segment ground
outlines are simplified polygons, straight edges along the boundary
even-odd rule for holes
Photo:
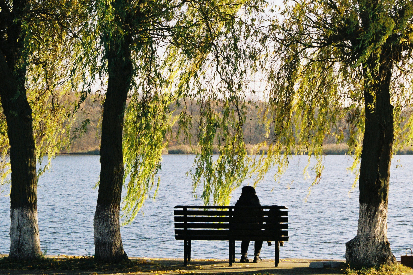
[[[193,260],[185,268],[183,265],[183,259],[167,259],[161,258],[157,259],[141,258],[130,258],[130,260],[117,264],[98,263],[91,257],[68,256],[64,255],[54,256],[47,256],[37,261],[23,262],[10,261],[6,256],[0,254],[0,274],[14,274],[18,275],[39,274],[49,275],[78,274],[157,274],[226,274],[224,275],[237,274],[241,275],[248,274],[277,274],[281,275],[286,274],[290,275],[303,274],[311,275],[324,274],[345,274],[346,266],[344,261],[296,259],[282,259],[278,267],[274,267],[274,260],[264,260],[258,263],[239,263],[239,260],[230,267],[227,260],[217,260],[197,259]],[[413,270],[403,270],[400,274],[400,269],[396,272],[391,272],[391,274],[398,274],[413,275]],[[370,274],[388,274],[388,269],[379,273],[367,273]]]
[[[27,263],[21,262],[9,262],[6,258],[0,259],[0,274],[44,274],[48,275],[55,274],[292,274],[344,274],[345,264],[341,261],[328,261],[296,259],[282,259],[278,267],[274,267],[274,260],[264,260],[259,263],[239,263],[238,261],[230,268],[226,260],[192,260],[188,266],[184,268],[182,259],[159,259],[131,258],[130,262],[114,265],[94,262],[93,258],[89,257],[61,256],[50,256],[40,261]]]

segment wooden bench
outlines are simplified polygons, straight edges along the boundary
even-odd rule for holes
[[[279,263],[279,246],[280,242],[288,241],[288,211],[286,207],[273,205],[269,206],[254,207],[262,210],[260,217],[254,216],[249,217],[244,215],[242,217],[242,226],[238,223],[234,217],[234,210],[235,206],[176,206],[174,210],[175,234],[175,239],[180,240],[184,240],[184,265],[191,261],[191,240],[225,240],[229,241],[229,266],[235,261],[235,241],[249,240],[254,241],[268,241],[275,242],[275,266],[277,267]]]

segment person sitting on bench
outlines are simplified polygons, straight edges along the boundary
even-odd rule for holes
[[[249,206],[256,207],[261,206],[258,196],[256,194],[254,187],[250,186],[244,186],[242,189],[242,193],[235,205],[234,216],[235,222],[236,220],[237,227],[242,226],[245,230],[251,229],[247,224],[243,224],[243,217],[249,217],[258,216],[262,215],[262,211],[258,208],[251,209],[245,208]],[[241,258],[240,262],[243,263],[249,262],[247,254],[250,240],[246,239],[241,241]],[[258,262],[262,259],[259,257],[263,242],[261,241],[255,241],[254,246],[254,263]]]

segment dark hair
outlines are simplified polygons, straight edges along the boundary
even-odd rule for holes
[[[244,186],[242,189],[242,194],[254,194],[256,193],[254,187],[250,186]]]

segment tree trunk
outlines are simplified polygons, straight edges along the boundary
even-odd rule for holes
[[[10,198],[11,202],[10,215],[11,220],[10,235],[10,252],[9,257],[15,259],[31,259],[41,257],[37,212],[37,186],[36,163],[35,147],[32,124],[32,115],[31,108],[26,98],[25,81],[25,68],[13,69],[15,63],[13,58],[7,59],[0,50],[0,75],[3,77],[0,86],[0,94],[2,106],[5,114],[8,128],[8,136],[10,145],[11,179],[11,193]]]
[[[369,267],[384,264],[394,263],[396,260],[390,249],[390,244],[387,238],[387,221],[390,168],[392,153],[392,148],[394,135],[393,120],[393,109],[390,99],[390,85],[392,73],[392,62],[386,62],[382,60],[379,70],[374,78],[374,82],[369,83],[365,92],[365,128],[361,160],[359,184],[360,195],[359,200],[360,205],[357,236],[346,244],[346,260],[349,265],[353,267]]]
[[[35,145],[32,124],[32,110],[27,100],[25,87],[26,75],[26,62],[24,54],[25,35],[22,29],[22,20],[28,4],[26,0],[13,1],[12,10],[7,10],[3,5],[3,31],[7,30],[7,36],[2,37],[0,48],[0,74],[2,78],[0,85],[0,92],[1,102],[7,123],[10,148],[11,177],[10,212],[11,223],[10,232],[10,250],[9,257],[13,259],[24,260],[41,257],[37,212],[37,185],[36,164]]]
[[[109,74],[108,83],[108,88],[104,105],[102,125],[102,132],[100,156],[101,167],[99,191],[94,221],[95,258],[101,261],[114,262],[118,262],[128,258],[123,248],[120,230],[120,206],[124,172],[122,145],[122,135],[124,114],[127,96],[130,86],[132,74],[132,65],[131,56],[128,39],[119,39],[116,42],[114,37],[106,38],[114,40],[105,42],[106,53],[108,60],[108,70]]]

